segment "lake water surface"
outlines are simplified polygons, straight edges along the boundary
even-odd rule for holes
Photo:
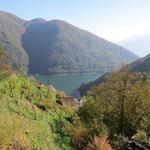
[[[61,75],[31,75],[33,76],[38,80],[44,83],[45,84],[52,84],[55,88],[65,92],[66,94],[71,95],[73,92],[74,91],[79,88],[82,83],[86,83],[90,81],[92,81],[98,78],[102,74],[98,73],[94,73],[96,74],[77,74]]]

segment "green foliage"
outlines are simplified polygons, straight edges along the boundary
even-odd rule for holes
[[[23,76],[19,76],[14,73],[0,82],[0,98],[1,96],[0,105],[0,138],[0,147],[4,149],[5,148],[20,147],[25,148],[29,147],[32,149],[42,150],[57,149],[64,149],[66,150],[71,149],[72,138],[67,132],[65,127],[73,126],[72,122],[78,115],[68,106],[61,105],[57,104],[56,100],[58,100],[58,95],[65,96],[58,92],[54,90],[50,89],[46,86],[40,84],[36,81],[32,79]]]
[[[5,51],[4,53],[4,49],[0,44],[0,65],[1,67],[5,64],[6,58]],[[2,70],[3,69],[1,69],[1,70]]]
[[[0,44],[0,81],[8,77],[8,75],[11,75],[12,71],[10,67],[9,68],[8,58],[4,51],[4,49]]]
[[[150,81],[143,78],[142,74],[138,73],[133,73],[129,71],[128,67],[123,67],[118,71],[114,72],[109,75],[104,82],[92,88],[85,97],[85,101],[83,107],[80,108],[79,112],[80,118],[90,126],[89,128],[97,130],[101,127],[97,125],[100,125],[104,124],[108,129],[108,133],[112,138],[117,134],[119,134],[130,137],[134,135],[138,130],[143,130],[148,136],[149,132],[150,122],[149,123],[150,117],[150,109],[149,111],[150,103]],[[98,123],[94,126],[93,126],[96,121]]]
[[[97,85],[100,84],[106,80],[107,75],[109,75],[108,71],[107,73],[106,73],[98,78],[94,81],[89,82],[81,85],[79,88],[79,89],[81,96],[83,96],[87,94],[87,93],[92,87]]]
[[[88,99],[84,104],[84,106],[80,108],[79,113],[79,115],[81,119],[81,121],[83,121],[88,130],[88,134],[90,138],[93,137],[94,137],[94,135],[100,136],[108,134],[107,133],[107,129],[103,122],[103,110],[98,108],[101,108],[101,106],[99,106],[103,104],[97,105],[99,104],[95,103],[92,99]]]
[[[148,143],[150,146],[150,137],[147,136],[146,132],[142,130],[138,130],[137,132],[132,138],[143,143]]]

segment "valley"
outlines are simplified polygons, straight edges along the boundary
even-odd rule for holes
[[[123,40],[123,37],[149,29],[150,24],[149,20],[150,14],[149,8],[150,2],[141,3],[140,1],[108,1],[90,0],[82,1],[68,1],[64,0],[60,1],[44,1],[28,0],[24,1],[14,0],[11,2],[6,0],[0,2],[0,19],[0,150],[150,150],[150,50],[150,39],[149,32],[140,35]]]
[[[10,58],[10,63],[13,68],[25,74],[27,73],[32,74],[46,74],[44,75],[53,74],[59,74],[86,73],[97,72],[104,73],[112,70],[118,67],[122,63],[129,63],[134,61],[138,59],[138,56],[132,53],[126,49],[116,44],[106,40],[93,34],[89,32],[79,28],[67,22],[60,20],[55,20],[47,21],[43,19],[34,19],[30,21],[26,21],[12,14],[5,12],[0,11],[0,43],[8,54]]]

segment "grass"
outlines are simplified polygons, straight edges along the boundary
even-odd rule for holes
[[[61,97],[66,96],[62,93],[48,88],[50,87],[39,84],[37,81],[23,76],[19,76],[14,74],[8,78],[0,82],[0,149],[23,149],[23,150],[27,149],[44,150],[48,150],[71,149],[70,146],[71,138],[66,135],[63,126],[66,125],[71,125],[70,121],[68,121],[68,117],[75,117],[76,115],[72,109],[67,106],[57,104],[56,100],[60,99]]]

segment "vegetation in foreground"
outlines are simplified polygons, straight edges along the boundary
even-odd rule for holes
[[[83,105],[79,111],[79,115],[81,119],[90,130],[93,135],[102,136],[102,133],[107,131],[107,136],[113,148],[118,150],[128,150],[128,144],[132,141],[136,146],[135,142],[140,142],[137,144],[146,149],[150,148],[150,112],[150,81],[147,74],[142,75],[141,73],[134,73],[129,71],[128,67],[123,67],[118,71],[114,72],[107,76],[106,80],[100,84],[93,87],[88,93],[85,97],[85,101]],[[129,147],[131,149],[136,149],[136,147]]]
[[[31,150],[33,149],[40,150],[71,149],[73,141],[73,138],[69,135],[67,133],[65,126],[69,128],[69,127],[73,126],[74,121],[77,116],[74,110],[73,110],[68,106],[61,104],[61,98],[65,97],[64,93],[60,92],[38,83],[38,82],[33,79],[26,77],[16,73],[10,69],[5,66],[4,63],[1,63],[0,76],[0,149],[5,150],[5,149],[24,150]],[[3,61],[2,56],[1,52],[1,61]]]
[[[131,73],[127,67],[122,67],[120,70],[110,74],[104,82],[92,88],[84,98],[83,106],[77,111],[74,110],[69,106],[62,103],[61,99],[65,97],[64,93],[57,91],[52,88],[43,85],[32,79],[14,72],[6,64],[6,58],[1,52],[0,55],[0,99],[0,149],[5,150],[5,149],[20,150],[60,150],[69,150],[73,149],[78,150],[111,150],[113,149],[118,150],[139,149],[128,145],[128,140],[132,140],[132,142],[137,142],[137,146],[148,149],[150,142],[150,81],[148,77],[138,73]]]

